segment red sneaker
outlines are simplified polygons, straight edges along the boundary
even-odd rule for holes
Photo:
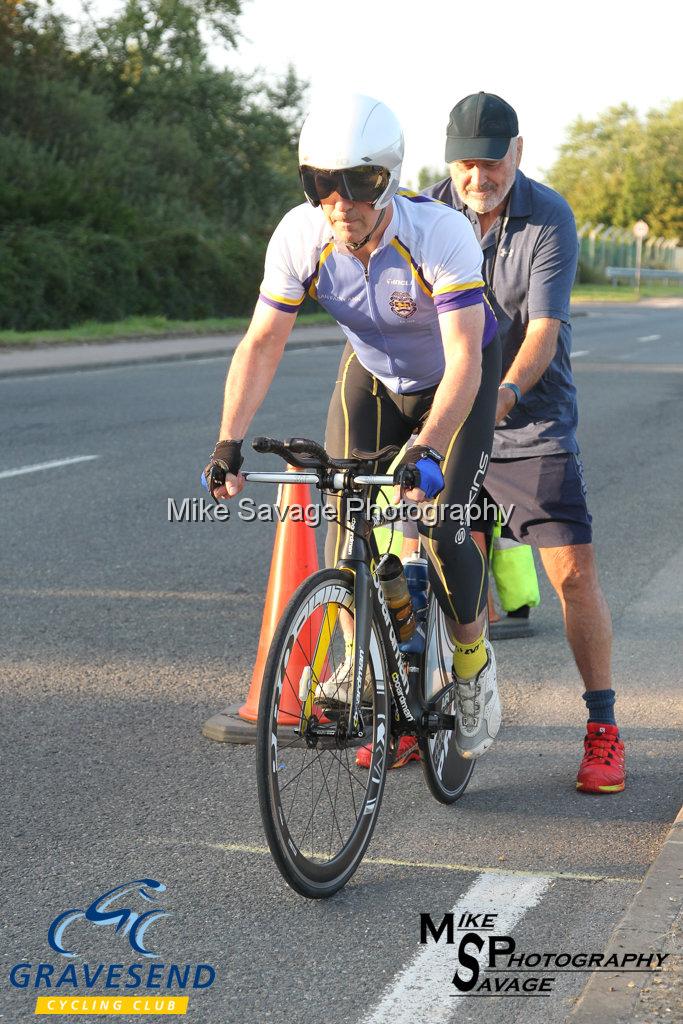
[[[372,745],[369,743],[358,748],[355,761],[356,765],[362,768],[368,769],[370,768],[371,760]]]
[[[400,738],[396,751],[396,755],[390,766],[392,768],[399,768],[404,766],[411,760],[420,760],[420,753],[417,738],[413,736],[402,735]],[[369,769],[371,761],[371,744],[366,744],[358,749],[356,756],[356,765],[365,769]]]
[[[392,768],[399,768],[404,766],[412,760],[420,761],[420,755],[417,737],[409,735],[401,735],[393,762],[390,766]]]
[[[618,728],[613,725],[594,722],[587,722],[587,734],[584,740],[584,754],[577,777],[576,788],[581,791],[595,794],[619,792],[625,789],[625,751],[624,744],[619,738]]]

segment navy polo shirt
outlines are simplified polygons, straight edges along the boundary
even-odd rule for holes
[[[522,398],[505,420],[495,428],[492,458],[517,458],[579,451],[576,435],[578,417],[576,393],[571,367],[570,293],[575,278],[578,256],[578,241],[574,217],[568,203],[555,191],[527,177],[518,169],[509,197],[507,209],[481,240],[484,257],[483,276],[489,287],[489,295],[498,321],[503,350],[503,380],[526,335],[529,321],[538,318],[552,318],[561,321],[557,349],[552,361],[539,381]],[[461,211],[478,227],[477,214],[464,207],[449,177],[426,189],[424,193]]]

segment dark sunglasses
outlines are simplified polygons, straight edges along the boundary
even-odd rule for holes
[[[299,167],[302,184],[306,195],[315,206],[335,192],[347,200],[362,202],[373,203],[381,196],[388,186],[390,175],[388,169],[377,166],[362,166],[338,170],[329,170],[305,166]]]

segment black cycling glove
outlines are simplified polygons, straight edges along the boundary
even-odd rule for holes
[[[427,445],[414,445],[405,452],[396,469],[394,476],[395,483],[407,490],[414,488],[422,489],[428,499],[436,497],[444,488],[444,480],[440,465],[444,457]]]
[[[241,453],[242,441],[230,440],[217,441],[209,462],[202,473],[202,483],[215,500],[215,489],[225,484],[227,474],[237,475],[244,461]]]

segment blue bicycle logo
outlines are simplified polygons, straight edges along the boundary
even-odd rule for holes
[[[57,952],[69,958],[78,955],[75,951],[66,949],[64,945],[64,934],[67,927],[75,921],[82,918],[97,926],[115,925],[115,932],[127,936],[134,951],[146,957],[155,957],[160,955],[146,948],[144,941],[145,932],[152,923],[162,917],[169,916],[169,912],[159,909],[153,909],[140,914],[130,908],[110,909],[112,905],[118,898],[135,891],[147,902],[154,902],[157,894],[166,892],[166,885],[152,879],[141,879],[117,886],[95,899],[85,910],[77,909],[67,910],[54,919],[48,930],[49,945]]]

